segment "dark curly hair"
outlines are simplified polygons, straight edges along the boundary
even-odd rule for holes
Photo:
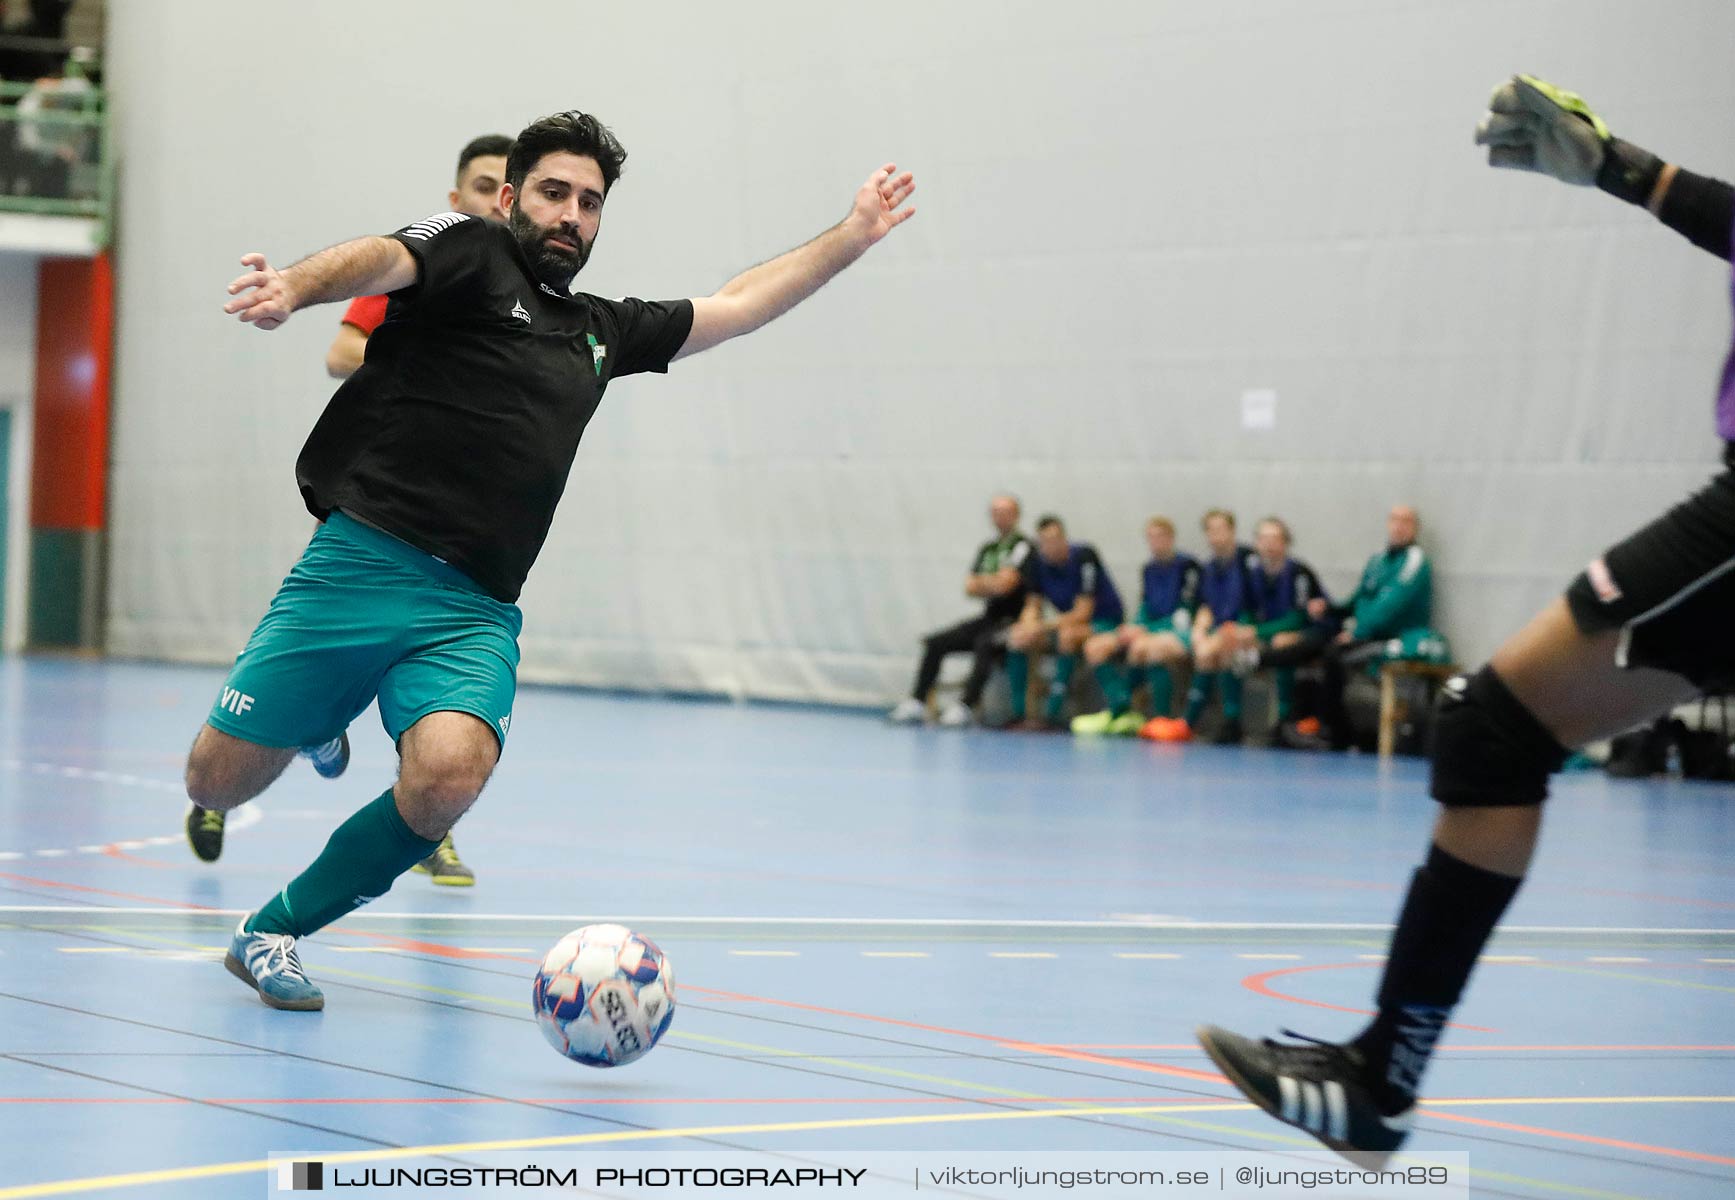
[[[515,191],[521,191],[529,170],[546,155],[562,151],[595,159],[603,174],[605,195],[622,173],[627,152],[612,132],[591,114],[573,110],[539,119],[525,128],[513,144],[507,161],[506,178]]]

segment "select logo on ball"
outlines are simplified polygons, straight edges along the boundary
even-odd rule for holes
[[[565,1057],[588,1066],[611,1067],[630,1063],[651,1050],[671,1024],[675,1006],[673,969],[666,955],[651,941],[619,924],[585,926],[566,935],[547,953],[533,983],[532,1002],[534,1015],[546,1039]]]

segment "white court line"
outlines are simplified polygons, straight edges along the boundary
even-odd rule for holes
[[[113,783],[184,795],[182,782],[143,777],[131,774],[42,762],[26,761],[14,758],[0,758],[0,769],[27,770],[36,774],[53,774],[69,779],[87,780],[99,783]]]
[[[1726,958],[1708,957],[1698,960],[1703,963],[1720,964],[1735,964],[1735,958]]]
[[[0,861],[13,861],[27,857],[58,858],[79,854],[91,855],[104,853],[111,846],[126,850],[179,843],[185,839],[183,835],[160,835],[147,838],[122,840],[98,844],[86,844],[71,848],[48,848],[31,851],[0,851]],[[263,813],[257,805],[247,805],[235,811],[226,823],[226,833],[234,833],[251,828],[263,819]]]
[[[322,948],[337,953],[399,954],[418,954],[416,950],[398,947],[354,946],[329,946]],[[514,953],[525,954],[539,953],[534,947],[498,947],[450,946],[445,949],[473,953],[502,954]]]
[[[1109,931],[1226,932],[1335,932],[1344,933],[1391,932],[1392,924],[1334,924],[1081,921],[842,917],[838,918],[690,915],[657,915],[434,912],[392,912],[363,910],[344,915],[342,921],[401,921],[422,920],[483,923],[504,921],[649,924],[658,923],[705,925],[805,926],[818,927],[849,926],[913,928],[1031,929],[1077,929]],[[1500,934],[1667,935],[1735,937],[1735,929],[1577,926],[1502,926]],[[242,915],[253,910],[184,907],[30,906],[0,906],[0,913],[71,913],[133,915]]]

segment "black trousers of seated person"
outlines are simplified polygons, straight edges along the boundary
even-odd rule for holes
[[[927,635],[924,639],[924,651],[912,694],[914,698],[925,703],[938,678],[943,660],[948,654],[969,652],[974,655],[973,666],[961,696],[963,705],[973,708],[978,704],[996,663],[1005,652],[1004,633],[1012,622],[1004,618],[982,615]]]
[[[1291,668],[1318,662],[1322,668],[1319,718],[1333,749],[1346,751],[1352,743],[1352,731],[1345,703],[1348,671],[1369,661],[1378,651],[1381,643],[1376,641],[1353,641],[1340,644],[1330,629],[1312,627],[1302,632],[1300,641],[1281,649],[1268,648],[1261,651],[1259,661],[1260,668]]]

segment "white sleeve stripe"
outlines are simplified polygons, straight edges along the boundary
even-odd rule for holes
[[[1400,573],[1400,581],[1407,583],[1415,576],[1423,562],[1424,555],[1419,547],[1413,545],[1407,550],[1405,564]]]
[[[455,212],[446,212],[419,221],[407,227],[402,232],[402,236],[418,240],[427,240],[436,234],[460,222],[470,219],[467,215]]]

